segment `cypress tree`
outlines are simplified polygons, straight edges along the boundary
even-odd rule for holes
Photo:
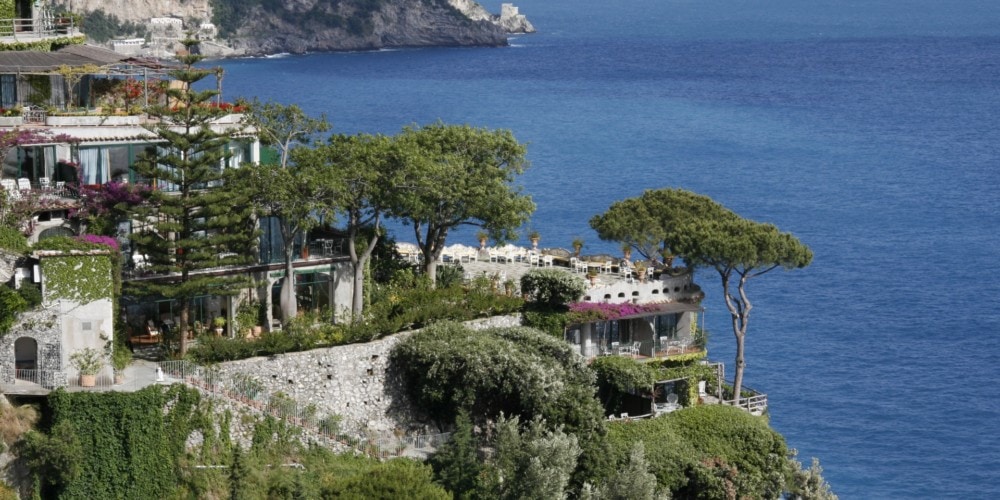
[[[153,273],[163,277],[133,282],[132,291],[140,295],[157,295],[178,301],[181,305],[179,331],[181,356],[185,353],[193,298],[203,295],[231,295],[250,285],[249,277],[241,275],[218,275],[203,272],[217,267],[246,264],[252,260],[255,230],[249,203],[235,190],[226,188],[223,183],[223,164],[231,156],[226,147],[239,129],[213,130],[211,123],[228,113],[211,101],[220,93],[216,90],[194,90],[194,84],[217,71],[194,67],[203,58],[190,52],[197,42],[188,38],[183,43],[189,54],[178,57],[183,67],[168,74],[181,85],[166,89],[166,102],[149,107],[148,114],[160,120],[151,130],[160,138],[155,151],[151,150],[140,156],[135,167],[139,175],[158,184],[145,204],[133,208],[132,220],[137,221],[132,236],[135,246],[147,256]]]

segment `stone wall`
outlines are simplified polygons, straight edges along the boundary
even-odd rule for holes
[[[320,416],[335,414],[342,416],[344,430],[404,431],[408,433],[425,433],[437,431],[426,426],[426,420],[410,402],[404,393],[402,384],[389,367],[389,353],[394,346],[414,332],[405,332],[364,344],[355,344],[223,363],[218,366],[221,374],[231,376],[238,373],[249,375],[261,382],[268,392],[282,392],[294,399],[301,405],[316,404]],[[503,316],[468,322],[473,329],[519,325],[521,316]]]

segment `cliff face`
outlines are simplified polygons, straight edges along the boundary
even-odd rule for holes
[[[190,19],[197,19],[207,22],[211,20],[212,14],[211,0],[62,0],[54,3],[61,4],[64,9],[82,13],[101,9],[106,13],[114,15],[123,21],[143,23],[154,17],[178,17],[185,20]]]
[[[393,47],[428,46],[507,46],[506,32],[495,20],[471,18],[445,0],[91,0],[73,0],[72,8],[78,12],[88,12],[100,9],[125,21],[144,23],[151,17],[176,17],[216,23],[222,39],[236,50],[230,55],[257,55],[288,52],[363,50]]]
[[[256,6],[243,24],[230,39],[236,51],[251,54],[262,54],[282,52],[299,53],[310,51],[363,50],[393,47],[422,46],[502,46],[508,44],[502,28],[486,21],[474,21],[449,6],[429,0],[381,0],[376,10],[365,11],[340,2],[325,0],[293,0],[285,3],[285,12],[278,15]]]

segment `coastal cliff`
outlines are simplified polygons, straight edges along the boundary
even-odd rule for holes
[[[202,23],[212,22],[217,30],[215,43],[205,44],[217,55],[258,55],[323,51],[368,50],[397,47],[442,46],[507,46],[507,33],[533,32],[534,28],[514,5],[504,4],[501,14],[493,15],[473,0],[289,0],[281,2],[269,0],[73,0],[72,10],[82,13],[102,12],[114,16],[122,23],[147,24],[153,18],[171,17],[184,21],[184,30],[197,30]],[[67,1],[59,7],[69,8]]]

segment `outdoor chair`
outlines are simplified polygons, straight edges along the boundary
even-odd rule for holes
[[[27,190],[31,190],[31,183],[29,178],[22,178],[17,179],[17,188],[23,191]]]
[[[55,189],[56,193],[61,194],[63,194],[65,190],[65,181],[57,181],[55,184]]]
[[[602,263],[600,270],[605,273],[612,273],[613,261],[609,260],[608,260],[603,264]]]
[[[48,177],[40,177],[39,180],[39,185],[40,189],[45,190],[49,190],[51,186],[50,181]]]
[[[626,280],[627,283],[633,283],[633,273],[632,268],[624,264],[619,267],[619,273],[622,278]]]
[[[0,183],[9,198],[15,200],[20,199],[21,195],[20,191],[17,188],[16,182],[12,179],[1,179]]]

